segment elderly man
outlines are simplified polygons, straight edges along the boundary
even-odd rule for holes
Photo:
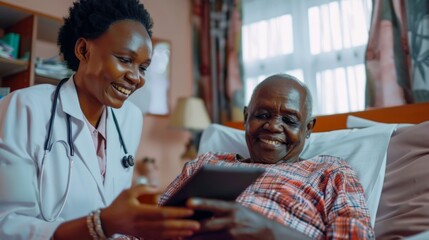
[[[305,139],[309,137],[316,121],[312,116],[312,102],[310,93],[306,86],[292,76],[282,74],[269,77],[256,87],[248,107],[244,109],[246,140],[250,155],[250,159],[242,159],[234,154],[219,154],[209,153],[201,155],[195,160],[186,164],[183,171],[167,189],[161,199],[161,204],[167,200],[195,171],[205,164],[228,166],[246,166],[250,165],[265,168],[265,173],[233,202],[207,199],[192,199],[187,202],[188,207],[198,210],[207,210],[214,213],[214,217],[201,221],[202,231],[199,235],[201,239],[276,239],[373,239],[374,233],[370,223],[370,216],[365,204],[363,189],[351,167],[344,160],[330,156],[320,156],[310,159],[301,159],[299,156],[304,146]]]

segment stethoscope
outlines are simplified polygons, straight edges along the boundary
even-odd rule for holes
[[[59,91],[61,87],[68,79],[64,79],[59,82],[55,90],[53,101],[51,109],[51,114],[48,126],[48,130],[47,135],[44,146],[44,153],[41,164],[41,168],[39,172],[39,179],[38,183],[39,187],[39,191],[38,195],[40,206],[40,213],[42,217],[45,221],[51,222],[56,221],[63,210],[69,193],[71,177],[72,177],[72,173],[74,150],[74,146],[72,142],[72,135],[71,137],[72,129],[70,119],[70,115],[66,113],[67,135],[67,143],[63,140],[59,140],[53,143],[52,144],[51,140],[53,129],[53,125],[55,118],[56,106],[57,106]],[[69,167],[67,179],[67,183],[65,193],[62,199],[61,206],[57,214],[53,214],[54,216],[53,218],[49,218],[44,214],[43,205],[43,180],[45,161],[48,155],[52,150],[56,143],[61,144],[64,148],[68,150],[67,155],[69,162]],[[128,168],[134,165],[134,160],[133,156],[129,154],[126,147],[115,115],[111,107],[111,113],[113,117],[114,123],[119,136],[119,139],[124,151],[125,155],[122,159],[121,163],[124,168]]]

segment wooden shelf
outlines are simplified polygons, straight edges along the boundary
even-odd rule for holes
[[[57,84],[58,80],[55,79],[55,76],[40,76],[35,72],[36,58],[44,58],[48,57],[44,55],[53,56],[50,52],[53,49],[54,54],[57,54],[56,43],[58,32],[62,24],[61,18],[55,17],[18,6],[12,3],[7,3],[0,0],[0,34],[3,35],[10,33],[15,33],[20,35],[20,39],[18,53],[18,57],[28,56],[28,61],[13,60],[5,58],[0,55],[0,87],[9,87],[12,91],[34,85],[40,83],[46,83]]]
[[[28,62],[23,60],[17,60],[0,57],[0,78],[3,77],[27,70]]]
[[[7,28],[31,15],[28,11],[23,11],[17,8],[13,8],[7,5],[9,5],[10,4],[2,3],[0,1],[0,28]]]
[[[55,76],[44,74],[37,73],[35,76],[35,84],[44,84],[46,83],[56,85],[63,79],[61,78],[57,78],[59,77]]]

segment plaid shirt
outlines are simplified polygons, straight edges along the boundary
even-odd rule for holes
[[[254,163],[248,163],[250,159],[244,160],[238,160],[235,154],[221,154],[207,153],[200,156],[195,160],[186,164],[182,172],[167,188],[160,200],[160,204],[164,203],[174,192],[202,166],[206,164],[228,166],[243,166],[250,165],[265,168],[265,173],[253,184],[246,189],[235,201],[271,219],[295,229],[315,239],[374,239],[374,233],[370,223],[370,216],[364,198],[364,191],[355,174],[346,161],[330,156],[320,156],[307,160],[291,163],[264,164]]]

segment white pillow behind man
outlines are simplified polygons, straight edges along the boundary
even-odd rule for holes
[[[397,124],[383,124],[361,129],[351,129],[341,130],[319,133],[312,133],[310,137],[306,142],[301,157],[305,159],[324,154],[339,157],[347,161],[356,172],[360,180],[365,192],[365,198],[367,202],[367,206],[371,215],[371,224],[374,226],[377,209],[381,194],[385,172],[387,148],[393,131],[397,128]],[[212,124],[203,132],[199,146],[199,154],[207,152],[220,152],[237,153],[247,158],[249,155],[245,139],[244,131],[223,126],[216,124]]]

